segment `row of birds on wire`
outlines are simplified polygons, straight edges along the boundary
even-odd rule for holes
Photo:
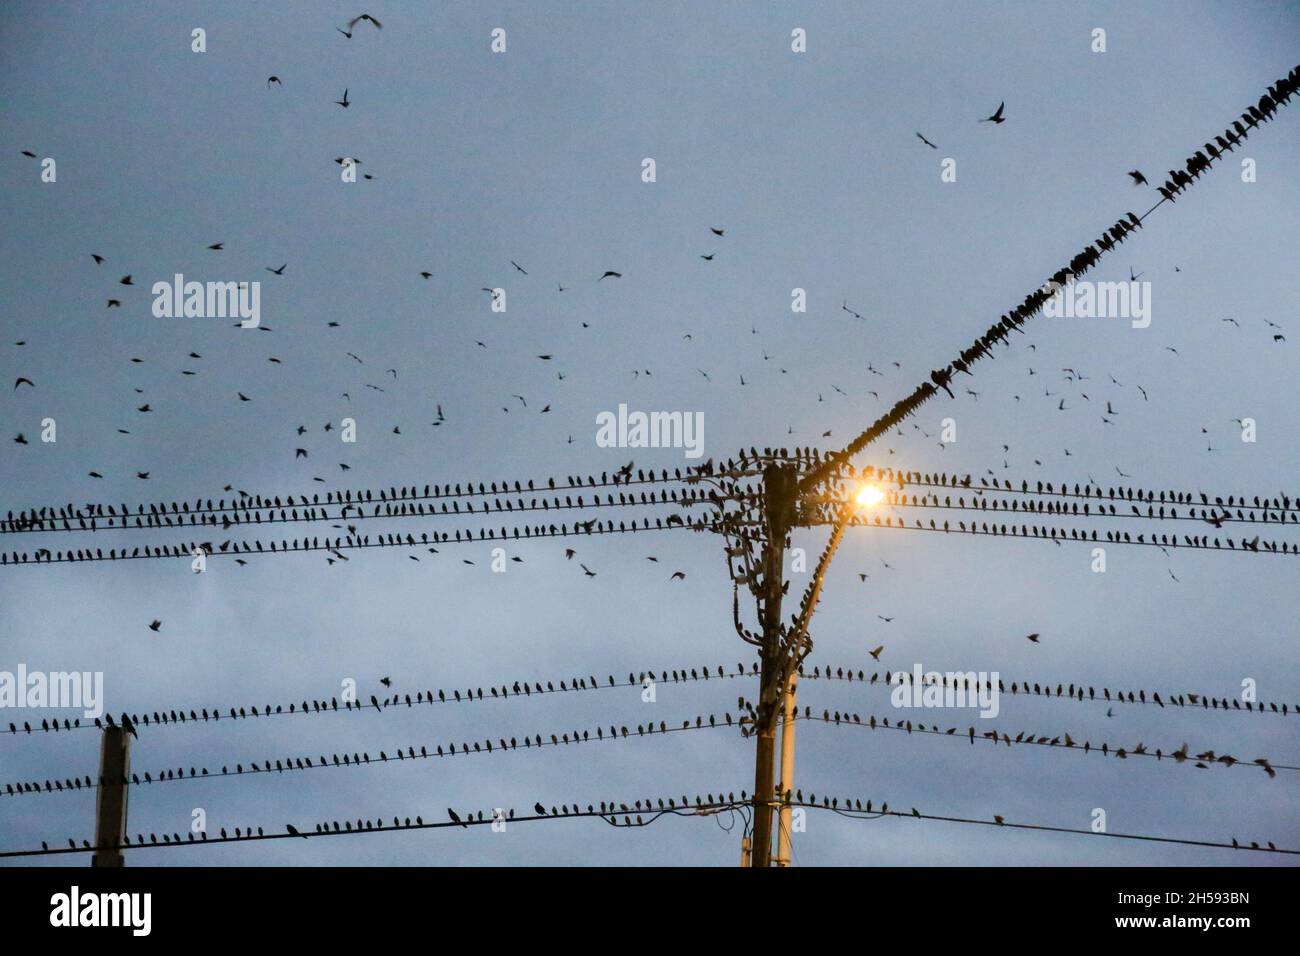
[[[264,827],[222,826],[211,837],[206,829],[188,831],[183,839],[179,832],[157,834],[124,834],[122,844],[109,844],[111,849],[146,849],[285,839],[311,839],[337,835],[488,826],[496,829],[513,822],[521,823],[570,818],[594,818],[619,827],[643,827],[667,816],[715,817],[725,813],[740,815],[749,833],[752,800],[745,791],[696,794],[693,801],[687,794],[622,801],[607,800],[585,804],[563,802],[548,808],[540,800],[534,804],[531,815],[517,814],[513,807],[474,811],[447,807],[445,822],[426,821],[422,815],[393,816],[391,824],[384,817],[323,820],[305,829],[286,823],[282,830],[267,831]],[[833,812],[842,817],[870,820],[888,818],[928,820],[1026,830],[1048,830],[1095,837],[1093,830],[1013,822],[998,814],[982,818],[965,818],[921,812],[915,805],[906,810],[890,810],[888,800],[876,806],[873,799],[824,795],[819,799],[814,791],[805,796],[801,788],[781,795],[781,806]],[[1228,843],[1139,834],[1105,833],[1106,837],[1170,844],[1181,844],[1296,855],[1300,850],[1279,849],[1272,840],[1240,842],[1234,835]],[[44,840],[39,851],[0,851],[0,857],[85,852],[93,849],[89,841],[67,838],[68,849],[53,848]]]
[[[343,552],[378,548],[421,549],[439,555],[438,545],[514,542],[557,537],[639,533],[676,529],[727,534],[732,540],[743,525],[758,532],[758,521],[737,522],[725,516],[672,514],[620,521],[593,519],[573,523],[505,526],[437,532],[391,531],[379,534],[253,540],[197,541],[116,548],[36,549],[29,551],[0,552],[0,565],[38,565],[133,560],[188,559],[229,556],[240,566],[247,566],[249,557],[323,551],[329,564],[351,560]],[[888,530],[1021,538],[1050,541],[1060,547],[1066,542],[1156,547],[1168,554],[1170,549],[1198,550],[1289,555],[1300,555],[1300,542],[1264,539],[1258,534],[1249,539],[1203,535],[1149,534],[1121,530],[988,522],[922,522],[919,518],[909,525],[903,517],[853,516],[850,525]],[[800,523],[805,527],[836,523],[840,505],[805,508]],[[747,538],[727,548],[730,558],[744,553],[754,538]],[[596,578],[596,572],[583,566],[585,577]],[[410,559],[419,563],[419,555],[409,554]]]
[[[768,464],[788,465],[804,471],[821,464],[825,457],[821,449],[750,449],[714,467],[711,459],[702,466],[659,470],[634,469],[633,461],[613,472],[555,478],[438,484],[332,491],[323,494],[253,494],[227,486],[237,497],[180,501],[129,504],[97,503],[40,506],[9,513],[0,521],[0,533],[22,531],[110,529],[212,524],[222,513],[287,512],[331,505],[364,514],[363,506],[373,506],[372,515],[393,514],[384,505],[431,500],[532,494],[541,491],[595,489],[646,484],[697,483],[706,478],[759,478]],[[842,483],[869,480],[896,487],[900,493],[910,486],[1002,492],[1071,498],[1192,506],[1222,510],[1300,513],[1300,498],[1285,494],[1248,496],[1097,484],[1042,481],[976,478],[970,474],[912,471],[889,467],[843,465],[834,477]]]
[[[442,689],[370,696],[369,702],[334,697],[260,706],[194,707],[130,714],[123,712],[116,723],[110,713],[83,724],[80,718],[63,720],[42,718],[39,723],[9,721],[7,731],[11,735],[120,727],[137,736],[140,727],[211,723],[283,716],[384,712],[406,707],[493,700],[626,688],[643,688],[649,684],[679,684],[759,676],[756,660],[747,668],[739,662],[734,670],[725,670],[723,665],[632,673],[620,681],[611,673],[603,683],[593,675],[546,681],[517,681],[497,686]],[[1184,691],[1162,693],[1144,688],[1126,690],[1064,682],[1050,683],[1009,680],[959,680],[941,674],[938,680],[924,679],[922,685],[979,693],[996,689],[999,694],[1025,695],[1085,702],[1111,703],[1195,708],[1288,716],[1300,708],[1297,703],[1245,700]],[[917,683],[909,671],[867,673],[861,669],[815,665],[810,670],[801,665],[796,672],[801,680],[841,681],[890,688]],[[879,661],[885,646],[867,650],[874,660]],[[391,690],[393,680],[385,675],[379,682]]]
[[[97,782],[88,775],[59,779],[7,782],[2,793],[10,797],[71,792],[112,785],[138,786],[195,780],[291,773],[320,769],[369,767],[387,763],[500,753],[656,736],[693,730],[738,728],[742,736],[753,736],[758,720],[752,703],[742,696],[738,701],[743,713],[736,719],[728,712],[683,720],[680,726],[663,721],[636,725],[634,729],[626,725],[597,726],[594,730],[575,730],[549,734],[549,742],[540,734],[506,737],[428,745],[400,745],[392,751],[340,753],[285,757],[220,766],[220,771],[203,766],[167,768],[156,773],[135,771],[116,777],[100,775]],[[1042,746],[1124,760],[1143,757],[1206,769],[1215,764],[1228,768],[1256,766],[1275,779],[1278,770],[1300,771],[1300,767],[1274,763],[1264,756],[1248,761],[1209,749],[1194,753],[1187,743],[1176,749],[1149,748],[1143,741],[1131,746],[1118,746],[1105,740],[1095,745],[1089,740],[1078,741],[1068,732],[1052,734],[1022,730],[1013,738],[1008,731],[947,728],[905,718],[891,718],[825,709],[819,716],[807,704],[794,719],[837,726],[852,726],[967,740],[972,747],[978,738],[1011,748],[1018,745]]]

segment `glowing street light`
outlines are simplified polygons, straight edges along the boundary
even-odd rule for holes
[[[856,503],[861,507],[872,507],[880,503],[885,497],[883,492],[875,485],[867,484],[862,486],[856,497]]]

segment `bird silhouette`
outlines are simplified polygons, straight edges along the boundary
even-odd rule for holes
[[[1004,111],[1005,102],[1002,102],[994,113],[989,117],[980,121],[981,122],[991,122],[998,124],[1005,122]]]

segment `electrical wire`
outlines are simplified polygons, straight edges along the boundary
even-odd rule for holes
[[[425,822],[422,816],[400,819],[395,816],[393,825],[358,817],[356,828],[351,821],[331,821],[332,826],[318,823],[296,833],[266,833],[261,826],[255,835],[251,828],[241,835],[209,837],[205,831],[196,838],[191,831],[183,841],[178,833],[164,834],[162,843],[153,832],[149,841],[140,839],[107,849],[130,850],[199,847],[270,840],[292,840],[391,832],[510,825],[516,823],[586,819],[598,819],[619,829],[644,828],[668,816],[705,817],[726,811],[741,811],[753,805],[741,793],[741,799],[714,799],[676,807],[674,798],[669,798],[673,805],[661,808],[650,806],[643,810],[619,809],[598,810],[593,806],[557,814],[515,815],[513,809],[499,813],[494,807],[485,818],[483,811],[444,822]],[[844,808],[827,798],[820,804],[813,801],[790,801],[791,807],[831,812],[848,819],[869,820],[888,818],[943,822],[991,827],[1006,831],[1017,830],[1061,833],[1091,837],[1286,855],[1300,855],[1300,850],[1258,845],[1243,846],[1233,837],[1231,842],[1194,839],[1145,834],[1115,832],[1008,821],[999,816],[989,819],[922,813],[914,808],[909,812],[887,809],[887,801],[880,810],[862,810],[862,800],[846,801]],[[36,857],[96,852],[86,839],[78,846],[70,839],[71,847],[0,851],[0,858]]]

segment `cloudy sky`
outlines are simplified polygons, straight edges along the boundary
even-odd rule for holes
[[[1296,64],[1297,8],[1283,4],[697,4],[380,4],[348,39],[336,31],[360,10],[328,3],[13,4],[0,9],[5,124],[0,136],[0,513],[48,505],[155,502],[397,486],[530,479],[691,464],[680,449],[598,448],[595,416],[619,407],[703,413],[705,457],[725,458],[748,446],[841,447],[1131,208],[1140,215],[1160,197],[1125,174],[1139,168],[1156,184]],[[681,531],[511,544],[506,573],[492,573],[490,544],[353,552],[345,564],[314,554],[214,559],[196,576],[184,559],[0,568],[0,671],[100,671],[112,712],[273,704],[334,696],[353,678],[361,694],[472,687],[751,662],[734,629],[721,539]],[[1296,498],[1300,118],[1293,105],[1106,258],[1089,278],[1150,282],[1151,321],[1040,319],[857,463],[989,477]],[[1100,574],[1086,545],[851,530],[832,568],[813,630],[817,666],[998,672],[1005,679],[1236,696],[1249,678],[1263,700],[1298,700],[1296,558],[1113,547]],[[1299,819],[1295,773],[1130,760],[810,723],[799,727],[798,787],[942,815],[1087,828],[1102,807],[1110,831],[1293,845]],[[197,807],[215,830],[501,808],[750,790],[754,747],[732,730],[708,730],[617,743],[135,788],[130,797],[130,832],[186,832]],[[350,715],[142,729],[131,758],[137,772],[580,730],[732,712],[755,680],[660,686],[654,704],[628,689]],[[622,832],[595,820],[131,853],[129,864],[735,864],[739,821],[669,818]],[[1300,764],[1293,718],[1004,698],[997,720],[896,711],[880,687],[806,682],[800,705],[939,724],[1219,753]],[[797,864],[1269,864],[1290,858],[899,819],[864,822],[813,812],[794,845]],[[228,318],[154,318],[150,286],[177,273],[198,281],[260,281],[262,330],[236,329]],[[0,798],[0,848],[92,837],[94,795],[84,793]],[[88,731],[0,738],[0,783],[96,773],[98,739]],[[192,536],[106,530],[89,540],[60,535],[6,537],[3,551],[156,544]],[[1190,534],[1214,529],[1111,519],[1088,527]],[[384,530],[454,530],[478,522],[421,518],[383,525]],[[341,181],[339,156],[357,157],[371,180]],[[795,536],[813,561],[826,536],[817,528]],[[493,313],[485,287],[506,289],[507,310]],[[344,417],[357,421],[357,442],[339,442]],[[1257,422],[1257,442],[1241,441],[1241,418]],[[791,311],[792,289],[806,290],[807,312]],[[1005,124],[979,123],[1005,101]]]

